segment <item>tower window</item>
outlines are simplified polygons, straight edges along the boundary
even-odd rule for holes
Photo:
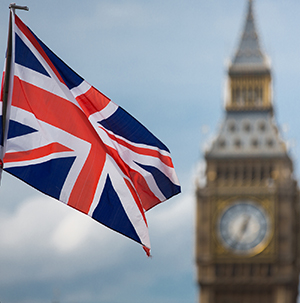
[[[235,167],[234,172],[234,180],[238,180],[239,173],[238,168],[239,167]]]
[[[246,132],[250,132],[251,128],[251,126],[249,122],[245,122],[244,125],[244,129]]]
[[[257,105],[262,105],[263,95],[263,90],[260,86],[259,88],[256,88],[255,91],[255,100]]]
[[[263,180],[265,177],[265,171],[263,165],[260,170],[260,180]]]
[[[273,169],[273,165],[270,165],[269,169],[268,170],[268,177],[271,178],[272,178]]]
[[[229,123],[228,127],[229,131],[234,132],[236,131],[236,124],[232,121],[233,122]]]
[[[263,132],[266,130],[266,125],[264,121],[261,121],[259,124],[259,130]]]
[[[247,92],[246,88],[243,88],[242,91],[242,103],[244,103],[245,105],[247,98]]]
[[[234,144],[236,148],[240,148],[242,144],[240,139],[236,139],[234,143]]]
[[[257,148],[259,144],[258,139],[254,138],[253,140],[252,138],[251,145],[255,148]]]
[[[267,144],[269,148],[270,146],[270,148],[274,146],[274,142],[273,139],[267,139]]]
[[[254,101],[254,91],[252,87],[250,87],[249,89],[248,87],[247,102],[250,104],[248,105],[253,105]]]
[[[224,179],[227,180],[229,179],[229,169],[230,168],[226,167],[224,173]]]
[[[219,142],[219,147],[221,148],[225,148],[226,144],[226,141],[224,139],[220,139]]]
[[[247,180],[247,167],[244,167],[243,172],[243,179],[244,181]]]
[[[255,84],[247,82],[248,83],[235,83],[235,85],[232,89],[231,92],[232,104],[236,106],[261,106],[263,103],[263,89],[261,85],[262,84],[257,83]]]
[[[216,178],[217,180],[220,179],[221,175],[221,171],[220,167],[217,167],[216,174]]]
[[[255,179],[256,174],[255,167],[252,167],[251,174],[251,180],[254,181]]]

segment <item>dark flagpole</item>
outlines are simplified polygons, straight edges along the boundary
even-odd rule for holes
[[[10,78],[11,71],[12,49],[12,39],[13,41],[12,32],[12,16],[15,12],[15,9],[27,10],[28,11],[29,10],[27,6],[21,6],[15,4],[15,3],[11,3],[9,7],[10,11],[9,23],[8,38],[7,47],[6,60],[5,71],[3,89],[3,95],[2,122],[2,140],[1,144],[3,149],[5,147],[4,146],[6,127],[7,107],[9,90]],[[2,168],[3,164],[4,163],[1,163],[0,163]],[[3,159],[0,159],[1,161],[2,162]]]

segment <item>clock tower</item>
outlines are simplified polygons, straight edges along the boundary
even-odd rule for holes
[[[270,62],[261,49],[254,21],[252,0],[248,0],[247,16],[238,48],[228,69],[228,84],[225,105],[225,116],[217,137],[205,154],[206,168],[206,185],[196,189],[197,206],[196,227],[196,251],[197,277],[200,288],[200,303],[296,303],[298,292],[299,260],[299,197],[298,188],[293,173],[293,163],[287,152],[286,146],[280,136],[274,117],[272,94],[272,78]]]

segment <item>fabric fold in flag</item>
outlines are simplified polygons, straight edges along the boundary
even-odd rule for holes
[[[9,81],[10,94],[7,103],[7,115],[3,111],[3,95],[4,79],[2,83],[0,109],[2,113],[1,120],[5,119],[7,123],[1,123],[2,144],[1,148],[4,170],[20,179],[40,191],[86,214],[109,228],[122,234],[141,244],[149,256],[150,254],[150,242],[145,211],[179,193],[180,187],[168,148],[137,120],[78,75],[47,47],[14,13],[12,19],[12,53],[10,70],[13,74]],[[4,70],[3,79],[7,71]]]

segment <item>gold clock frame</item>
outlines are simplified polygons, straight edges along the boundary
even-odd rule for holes
[[[275,216],[275,204],[273,200],[269,197],[259,198],[251,196],[237,196],[225,199],[219,198],[215,201],[216,205],[216,211],[212,219],[211,226],[211,234],[213,235],[212,248],[214,255],[217,259],[232,259],[233,258],[237,260],[240,259],[251,258],[255,257],[260,258],[265,258],[267,257],[270,262],[270,257],[274,255],[275,251],[275,224],[274,220]],[[239,201],[248,201],[252,203],[262,209],[266,215],[268,220],[269,228],[268,234],[264,240],[252,249],[247,252],[243,253],[236,253],[234,250],[227,247],[223,244],[220,238],[218,228],[218,224],[222,215],[226,209],[233,205],[238,204]]]

